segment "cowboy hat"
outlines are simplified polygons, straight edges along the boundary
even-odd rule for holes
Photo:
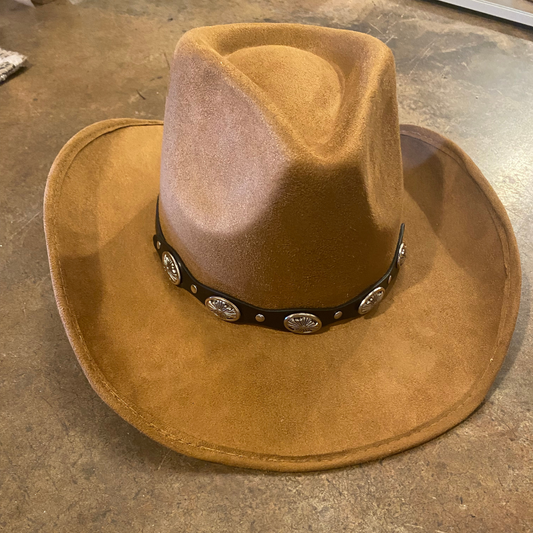
[[[455,143],[423,127],[398,125],[394,60],[391,51],[377,39],[356,32],[289,24],[241,24],[194,29],[182,37],[175,51],[164,121],[120,119],[97,123],[81,131],[65,145],[52,166],[46,189],[44,218],[52,281],[61,318],[77,358],[93,388],[119,415],[150,437],[183,454],[226,464],[270,470],[298,471],[326,469],[379,458],[425,442],[458,424],[481,403],[502,363],[513,332],[519,304],[520,270],[516,241],[506,211],[480,170]]]

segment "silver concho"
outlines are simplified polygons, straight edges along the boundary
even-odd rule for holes
[[[309,334],[318,331],[322,326],[321,320],[315,315],[307,313],[295,313],[288,316],[284,320],[284,325],[286,329],[294,333],[301,334]]]
[[[405,262],[406,256],[406,248],[405,243],[402,242],[400,246],[400,247],[397,260],[397,267],[400,268],[403,264]]]
[[[372,309],[380,303],[383,298],[385,293],[385,288],[379,287],[372,291],[364,298],[359,306],[358,311],[360,315],[364,315],[371,311]]]
[[[233,303],[226,299],[221,297],[216,296],[212,296],[205,300],[205,306],[219,318],[226,321],[230,322],[234,322],[240,319],[241,314],[239,309]]]
[[[171,281],[174,285],[179,285],[181,281],[181,275],[179,267],[175,259],[169,252],[165,251],[161,256],[163,267]]]

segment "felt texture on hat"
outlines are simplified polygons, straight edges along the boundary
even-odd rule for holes
[[[341,323],[308,337],[273,330],[219,321],[190,295],[172,285],[163,271],[151,241],[159,179],[162,125],[151,121],[113,120],[90,126],[74,137],[61,152],[52,169],[46,193],[45,224],[52,279],[61,317],[78,360],[96,392],[123,418],[154,439],[179,452],[198,458],[239,466],[272,470],[299,471],[337,467],[386,456],[429,440],[461,422],[481,403],[503,361],[514,327],[519,305],[520,273],[516,240],[504,208],[479,170],[459,148],[441,136],[420,127],[402,127],[402,140],[405,181],[404,216],[409,255],[393,288],[372,316]]]
[[[310,26],[285,24],[245,24],[200,28],[189,31],[180,40],[175,51],[166,106],[160,189],[160,213],[164,235],[199,282],[256,306],[269,309],[334,307],[354,298],[385,274],[394,255],[401,223],[403,184],[394,62],[391,50],[377,39],[361,33]]]
[[[333,468],[379,458],[425,442],[458,424],[482,402],[505,356],[514,329],[520,298],[520,263],[514,234],[504,207],[477,167],[459,147],[439,134],[420,127],[398,125],[392,54],[377,40],[342,30],[270,24],[201,29],[184,36],[176,49],[164,127],[162,122],[124,119],[108,120],[84,129],[66,144],[52,167],[46,189],[44,219],[52,280],[60,314],[77,358],[95,391],[121,416],[145,434],[182,454],[227,464],[268,470],[301,471]],[[393,256],[400,224],[404,222],[408,258],[378,308],[365,317],[342,321],[308,336],[218,320],[183,287],[176,288],[166,276],[152,243],[156,202],[160,193],[164,234],[199,281],[255,305],[274,308],[339,305],[382,276]]]

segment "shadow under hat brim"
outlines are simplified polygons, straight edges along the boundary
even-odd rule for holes
[[[185,290],[174,287],[164,273],[152,244],[163,127],[160,121],[120,120],[103,121],[85,129],[68,142],[55,161],[46,187],[44,220],[52,280],[60,314],[74,351],[93,388],[121,417],[155,440],[185,455],[231,465],[281,471],[321,470],[383,457],[425,442],[461,422],[481,403],[502,363],[512,335],[519,306],[520,270],[516,241],[506,211],[480,171],[460,148],[436,133],[414,126],[402,126],[402,151],[405,179],[404,217],[408,257],[397,280],[377,310],[366,317],[339,323],[307,337],[250,325],[226,323],[213,316]]]

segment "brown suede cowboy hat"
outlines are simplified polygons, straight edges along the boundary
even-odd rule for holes
[[[44,218],[52,279],[60,314],[76,356],[94,389],[118,414],[148,436],[180,453],[220,463],[271,470],[294,471],[326,469],[379,458],[425,442],[458,424],[482,402],[506,354],[518,312],[521,276],[516,241],[505,209],[477,167],[460,148],[439,134],[420,127],[398,125],[394,56],[379,40],[354,32],[290,24],[244,24],[194,29],[183,36],[176,48],[164,121],[112,119],[89,126],[66,144],[51,169],[46,192]]]

